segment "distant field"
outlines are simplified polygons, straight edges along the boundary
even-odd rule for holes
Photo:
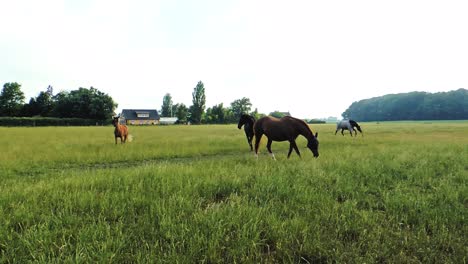
[[[363,123],[364,137],[334,136],[335,124],[311,125],[312,130],[319,133],[320,157],[315,160],[302,137],[297,140],[303,158],[293,153],[290,160],[286,159],[289,144],[275,142],[272,147],[278,161],[273,161],[267,154],[264,141],[258,161],[250,152],[243,131],[232,125],[129,127],[134,141],[123,145],[114,145],[113,127],[72,127],[0,128],[0,263],[20,263],[34,261],[51,263],[74,262],[105,262],[224,263],[292,262],[315,263],[466,263],[468,254],[468,122],[378,122]]]

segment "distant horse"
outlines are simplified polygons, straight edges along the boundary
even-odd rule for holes
[[[354,131],[356,137],[357,134],[356,129],[363,135],[361,128],[356,121],[352,120],[344,119],[337,123],[335,134],[335,136],[340,128],[341,130],[341,132],[344,137],[344,135],[343,130],[349,130],[351,136],[353,136],[352,132]]]
[[[116,117],[114,117],[112,123],[115,128],[114,132],[115,138],[115,144],[117,144],[117,138],[120,138],[122,144],[126,142],[128,135],[128,129],[126,125],[121,125],[119,122],[120,115]]]
[[[244,129],[248,144],[249,144],[251,151],[253,151],[252,141],[254,136],[254,132],[253,127],[255,122],[255,118],[252,116],[246,114],[242,114],[239,120],[238,125],[238,129],[241,129],[243,125],[244,127]]]
[[[300,153],[295,141],[298,136],[301,135],[305,137],[308,141],[307,146],[316,158],[319,156],[318,147],[319,143],[317,139],[318,133],[314,134],[306,123],[302,120],[288,116],[283,117],[279,119],[267,116],[268,117],[263,117],[256,121],[254,125],[255,139],[255,154],[258,158],[258,151],[259,145],[262,135],[266,135],[268,139],[267,148],[273,159],[275,159],[274,155],[271,150],[272,141],[289,141],[290,145],[288,156],[289,159],[293,148],[300,157]]]

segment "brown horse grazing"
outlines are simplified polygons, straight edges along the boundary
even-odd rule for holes
[[[255,139],[255,154],[258,158],[258,150],[261,137],[265,134],[268,138],[267,148],[271,156],[275,159],[274,155],[271,150],[272,141],[290,141],[290,146],[288,154],[288,158],[289,158],[293,148],[299,156],[301,155],[296,144],[295,139],[300,135],[304,136],[308,141],[307,147],[311,150],[315,158],[319,157],[318,148],[319,143],[317,139],[318,133],[314,134],[306,123],[302,120],[288,116],[283,117],[279,119],[267,116],[256,121],[254,125]]]
[[[117,138],[120,138],[122,144],[126,142],[128,135],[128,129],[126,125],[121,125],[119,122],[119,120],[120,116],[116,117],[114,117],[112,123],[115,128],[114,132],[115,138],[115,144],[117,144]]]
[[[244,127],[244,129],[247,140],[250,147],[251,151],[253,151],[252,141],[254,136],[254,132],[253,127],[255,122],[255,118],[252,116],[246,114],[242,114],[239,120],[238,125],[238,129],[241,129],[243,125]]]

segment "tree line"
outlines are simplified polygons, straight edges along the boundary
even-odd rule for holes
[[[362,121],[383,121],[406,120],[457,120],[468,119],[468,90],[462,88],[454,91],[434,93],[420,92],[415,92],[395,94],[391,94],[373,98],[353,102],[342,115],[343,117]]]
[[[222,102],[211,107],[206,108],[206,96],[203,82],[199,81],[194,89],[192,93],[192,105],[189,107],[182,103],[173,104],[171,93],[167,93],[163,98],[163,102],[160,111],[160,115],[164,117],[176,117],[180,123],[185,123],[189,122],[195,124],[221,124],[234,123],[238,122],[240,115],[244,113],[252,115],[257,118],[265,115],[258,113],[257,109],[251,112],[252,104],[249,98],[244,97],[236,100],[230,103],[230,106],[225,107]]]
[[[88,88],[80,88],[76,90],[68,91],[62,91],[54,95],[52,86],[48,86],[46,90],[39,93],[37,97],[31,97],[28,103],[24,103],[25,97],[20,84],[15,82],[4,84],[0,97],[0,116],[19,117],[31,117],[35,116],[65,118],[77,118],[99,120],[106,120],[111,118],[117,105],[110,96],[92,87]]]
[[[25,97],[20,84],[13,82],[11,83],[5,83],[0,94],[0,116],[5,117],[45,117],[68,118],[77,118],[97,120],[106,120],[111,119],[117,106],[112,97],[92,87],[88,88],[80,88],[76,90],[68,91],[62,91],[56,94],[53,93],[53,87],[49,86],[35,97],[30,98],[29,102],[25,104]],[[173,104],[171,95],[168,92],[163,99],[163,104],[160,111],[160,115],[164,117],[177,117],[180,123],[185,123],[189,122],[193,124],[217,124],[236,123],[242,113],[250,114],[257,118],[265,115],[258,113],[257,109],[251,111],[252,105],[249,98],[244,97],[233,101],[227,108],[222,103],[206,108],[206,99],[205,90],[203,82],[199,81],[193,90],[192,95],[192,105],[188,107],[182,103]]]

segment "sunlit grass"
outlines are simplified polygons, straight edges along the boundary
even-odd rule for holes
[[[262,144],[260,157],[256,160],[250,151],[242,131],[234,125],[208,126],[129,127],[135,141],[115,146],[112,127],[20,128],[0,128],[2,151],[0,155],[0,262],[165,262],[169,263],[218,262],[299,262],[322,263],[326,262],[367,263],[383,262],[394,263],[422,262],[466,263],[468,229],[466,224],[468,199],[468,122],[432,123],[363,123],[364,137],[334,135],[335,125],[312,125],[312,130],[319,132],[320,158],[314,159],[303,138],[297,138],[302,158],[294,154],[287,160],[288,143],[272,143],[278,161],[271,160]]]

